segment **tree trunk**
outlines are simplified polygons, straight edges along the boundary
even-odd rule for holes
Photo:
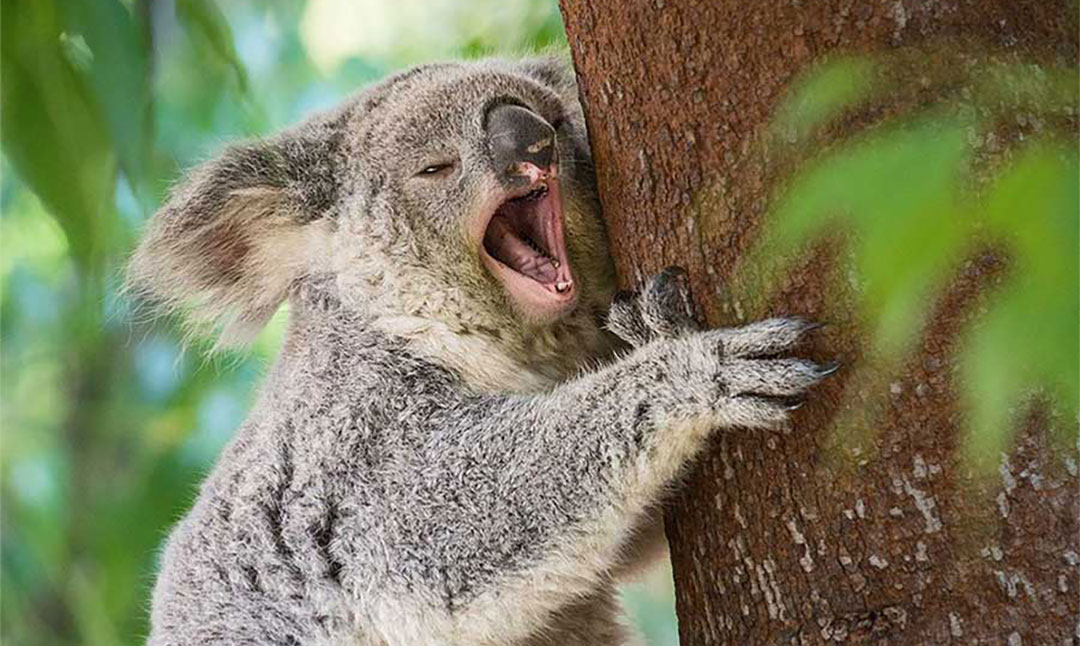
[[[883,380],[862,369],[868,336],[857,324],[850,288],[826,281],[838,248],[829,242],[806,252],[778,297],[759,303],[732,271],[753,240],[779,180],[797,164],[771,145],[764,131],[787,85],[807,64],[833,52],[901,56],[946,74],[957,61],[1001,55],[1072,67],[1077,59],[1076,4],[1051,0],[941,0],[937,2],[828,0],[822,2],[709,0],[562,0],[561,5],[588,121],[601,199],[622,287],[669,264],[687,267],[698,304],[710,325],[730,325],[768,314],[800,314],[830,322],[809,352],[818,359],[839,358],[845,370],[812,393],[809,404],[797,413],[793,433],[726,432],[693,471],[667,515],[682,644],[863,643],[1080,644],[1078,555],[1079,503],[1075,452],[1065,455],[1047,445],[1048,416],[1032,412],[993,482],[973,477],[956,452],[964,426],[954,386],[956,332],[977,314],[976,296],[1001,273],[1001,262],[989,253],[971,259],[942,296],[913,355]],[[886,113],[931,101],[939,88],[924,86],[879,112],[846,119],[840,128],[849,133]],[[839,420],[860,419],[865,434],[839,434]]]

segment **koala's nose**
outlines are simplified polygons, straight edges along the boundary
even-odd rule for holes
[[[521,162],[528,162],[542,169],[548,169],[555,160],[555,131],[544,119],[527,109],[517,105],[503,104],[490,109],[486,115],[485,126],[494,166],[501,179],[513,181],[523,177],[517,170]]]

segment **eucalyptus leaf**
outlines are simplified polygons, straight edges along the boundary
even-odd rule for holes
[[[774,205],[759,243],[750,255],[748,275],[776,276],[799,251],[829,231],[841,230],[847,240],[860,318],[868,325],[876,358],[899,366],[960,265],[980,247],[990,247],[1007,260],[1004,283],[983,293],[983,313],[961,334],[960,367],[962,401],[970,421],[963,453],[976,465],[987,470],[1010,443],[1013,430],[1037,399],[1049,404],[1065,421],[1054,426],[1075,437],[1080,393],[1080,275],[1080,237],[1078,233],[1080,174],[1074,141],[1049,129],[1006,158],[989,177],[977,180],[973,164],[982,136],[1003,118],[1040,123],[1077,108],[1076,71],[1018,63],[974,68],[971,83],[950,102],[895,118],[840,143],[799,169]],[[799,139],[870,96],[873,64],[845,59],[821,68],[800,84],[778,112],[773,131]]]
[[[240,91],[246,94],[249,90],[247,71],[236,52],[231,31],[225,17],[218,6],[209,0],[177,0],[176,5],[177,16],[187,29],[202,36],[217,56],[232,68]]]
[[[804,139],[813,129],[834,118],[846,109],[858,104],[872,94],[876,70],[873,63],[863,58],[843,58],[816,66],[815,70],[803,78],[788,95],[787,99],[778,109],[772,125],[774,135],[791,143]]]
[[[118,0],[74,0],[59,3],[65,36],[83,44],[91,59],[84,73],[107,123],[112,146],[123,170],[136,186],[142,187],[149,159],[150,137],[149,109],[150,105],[149,60],[145,51],[146,45],[129,10]]]
[[[75,259],[87,272],[99,268],[106,246],[110,220],[104,216],[111,196],[115,160],[106,135],[108,127],[90,88],[64,52],[61,26],[51,1],[10,0],[3,4],[0,62],[3,78],[0,94],[3,106],[3,150],[19,175],[45,203],[64,231]]]

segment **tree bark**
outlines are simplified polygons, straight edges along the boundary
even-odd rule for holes
[[[955,451],[965,428],[954,385],[956,335],[977,313],[977,298],[1004,270],[992,253],[971,258],[936,305],[929,326],[899,372],[883,376],[863,369],[868,338],[857,322],[850,288],[827,280],[842,242],[818,244],[798,259],[779,296],[765,302],[738,281],[733,268],[752,242],[780,179],[799,163],[770,142],[765,129],[786,87],[808,64],[832,53],[912,56],[913,74],[944,75],[960,60],[1010,55],[1049,64],[1075,66],[1078,48],[1075,4],[1046,0],[739,2],[732,0],[560,0],[587,117],[600,194],[620,282],[625,286],[670,264],[686,266],[699,307],[710,325],[730,325],[770,314],[800,314],[831,323],[809,351],[817,359],[839,358],[846,369],[812,394],[808,406],[797,413],[793,433],[725,432],[694,470],[666,513],[682,644],[864,643],[927,644],[1080,644],[1078,546],[1080,508],[1075,451],[1050,448],[1046,434],[1052,418],[1035,410],[1027,419],[993,482],[973,477]],[[884,110],[844,119],[840,128],[847,134],[886,114],[931,101],[948,81],[916,90]],[[855,433],[837,430],[859,419]]]

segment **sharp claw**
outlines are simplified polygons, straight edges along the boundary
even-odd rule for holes
[[[792,402],[785,405],[784,409],[788,411],[792,411],[797,410],[803,407],[806,401],[799,400],[799,401]]]
[[[820,377],[824,377],[830,375],[834,373],[841,367],[841,363],[838,361],[832,361],[827,363],[820,366],[817,372]]]
[[[812,332],[824,328],[828,326],[828,324],[824,322],[814,321],[804,321],[804,325],[803,332]]]

